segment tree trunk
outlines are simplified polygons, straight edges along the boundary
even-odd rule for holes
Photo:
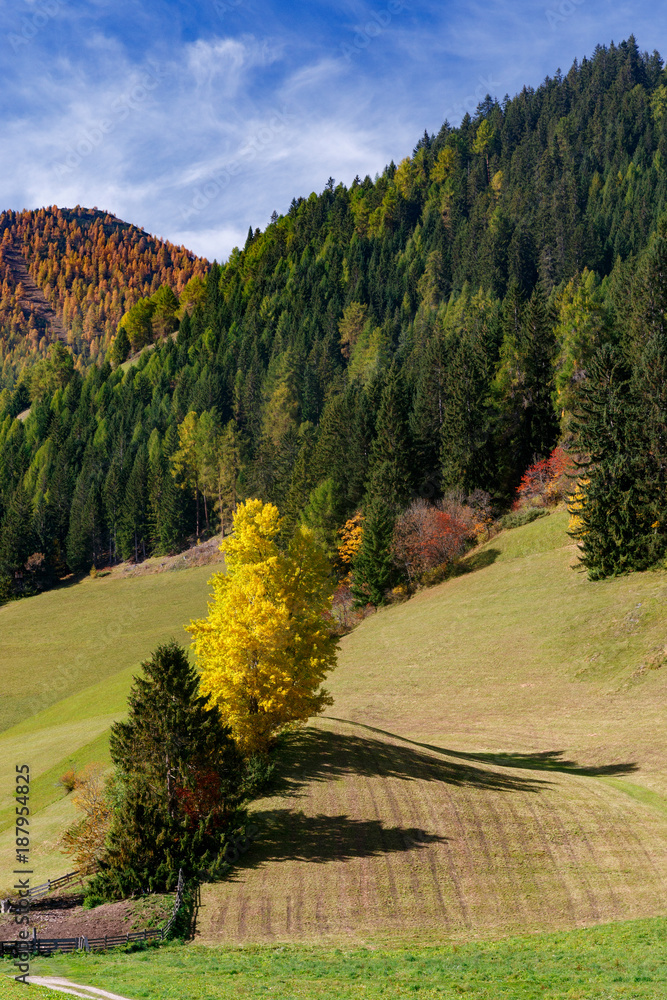
[[[195,485],[196,510],[196,536],[198,540],[200,534],[199,527],[199,490],[197,485]]]

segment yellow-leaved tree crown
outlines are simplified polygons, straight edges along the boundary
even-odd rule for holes
[[[236,509],[233,534],[220,546],[226,557],[226,572],[215,574],[210,582],[214,590],[208,616],[188,625],[201,674],[201,693],[212,696],[242,753],[265,752],[278,731],[291,724],[302,723],[333,702],[329,694],[320,687],[325,677],[335,664],[337,641],[330,631],[328,618],[335,586],[330,564],[307,527],[299,526],[286,551],[277,545],[281,521],[277,507],[252,498]]]

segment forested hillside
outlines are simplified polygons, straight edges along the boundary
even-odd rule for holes
[[[144,234],[96,215],[95,241],[78,214],[52,211],[3,216],[3,227],[30,234],[23,245],[31,275],[66,322],[77,313],[71,352],[54,349],[0,398],[4,414],[0,430],[0,571],[6,596],[115,559],[168,551],[226,521],[238,497],[255,496],[276,502],[291,526],[302,516],[329,548],[345,520],[363,507],[367,538],[386,550],[396,516],[415,498],[490,494],[497,510],[507,506],[525,469],[562,442],[595,462],[585,474],[580,532],[592,577],[652,564],[665,550],[667,327],[665,319],[667,231],[662,224],[667,152],[667,76],[659,54],[641,54],[632,37],[501,103],[489,97],[455,129],[445,122],[437,135],[423,134],[411,156],[347,187],[330,179],[321,194],[297,199],[263,231],[249,232],[245,246],[177,299],[187,279],[205,270],[180,249],[151,245]],[[157,340],[135,364],[122,365],[130,349]],[[27,397],[33,402],[28,419],[17,421]],[[84,358],[96,361],[86,369],[76,357],[90,339]],[[117,247],[114,266],[104,263],[108,245]],[[47,226],[62,228],[61,247]],[[130,305],[113,343],[109,336]],[[166,336],[181,319],[176,340]]]
[[[124,313],[142,297],[153,295],[163,284],[180,294],[190,278],[204,273],[207,265],[185,249],[160,240],[97,209],[61,209],[53,206],[33,212],[3,212],[0,216],[0,389],[11,388],[25,365],[45,356],[50,344],[57,339],[69,344],[77,357],[86,363],[102,358]]]

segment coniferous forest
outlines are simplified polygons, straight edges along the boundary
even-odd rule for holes
[[[658,53],[641,53],[631,37],[502,102],[488,97],[455,128],[445,121],[437,134],[423,133],[410,156],[346,187],[330,178],[321,193],[295,199],[261,231],[256,228],[223,266],[204,261],[96,210],[53,208],[0,215],[0,351],[0,592],[6,600],[109,563],[172,552],[228,525],[237,500],[256,496],[279,506],[287,534],[303,518],[330,549],[345,522],[363,509],[366,540],[358,563],[372,593],[393,578],[385,556],[395,521],[412,501],[487,496],[497,513],[507,509],[526,470],[562,445],[579,465],[579,538],[583,562],[592,579],[656,564],[667,548],[667,72]]]

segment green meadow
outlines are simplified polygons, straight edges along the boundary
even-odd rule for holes
[[[337,668],[327,682],[335,701],[328,714],[286,740],[281,751],[281,775],[271,793],[251,807],[262,833],[227,881],[202,887],[193,943],[142,952],[56,958],[35,963],[35,972],[58,974],[136,998],[281,997],[431,996],[591,998],[667,997],[663,959],[667,907],[667,762],[662,734],[667,690],[667,574],[662,570],[592,584],[579,569],[562,511],[521,528],[503,532],[469,556],[457,576],[373,615],[342,640]],[[133,672],[152,647],[205,609],[211,566],[126,580],[96,579],[46,596],[39,628],[29,629],[39,597],[2,608],[26,637],[21,656],[35,688],[47,691],[68,646],[67,619],[72,630],[71,651],[88,650],[63,696],[6,729],[0,737],[6,789],[14,759],[32,763],[36,875],[57,875],[69,867],[57,844],[75,810],[57,781],[67,765],[106,759],[109,723],[122,715]],[[3,856],[11,849],[9,794],[1,802]],[[109,620],[123,620],[123,632],[104,642],[104,630]],[[48,646],[48,615],[57,642]]]

